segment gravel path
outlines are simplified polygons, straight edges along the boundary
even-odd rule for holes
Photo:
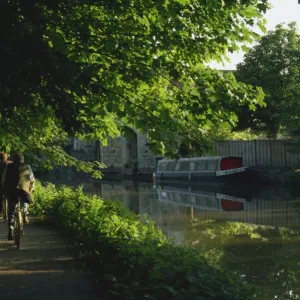
[[[25,226],[25,236],[22,237],[21,243],[21,247],[18,251],[11,241],[7,241],[7,227],[0,218],[0,300],[14,300],[18,299],[27,300],[70,300],[97,300],[96,292],[92,284],[91,274],[85,271],[81,271],[79,263],[74,258],[66,246],[63,240],[56,231],[47,229],[34,222]]]

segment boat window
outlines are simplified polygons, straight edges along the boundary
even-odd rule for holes
[[[193,160],[191,163],[190,161],[190,166],[189,170],[191,170],[191,171],[195,169],[195,163]]]
[[[171,193],[168,194],[170,202],[171,201],[176,201],[175,196],[173,196],[177,194],[175,194],[171,192]]]
[[[166,169],[167,163],[163,163],[162,166],[162,171],[166,171]]]
[[[166,200],[167,197],[166,192],[161,192],[161,198],[165,198]]]
[[[188,161],[182,161],[180,164],[180,170],[183,171],[188,171],[190,166],[190,162]]]
[[[191,195],[190,200],[191,204],[197,204],[196,196],[195,195]]]
[[[190,198],[188,194],[181,194],[181,200],[183,203],[190,204],[191,202],[190,203]]]
[[[199,161],[197,164],[197,169],[200,170],[204,170],[205,168],[205,162],[203,161]]]
[[[180,169],[180,162],[177,162],[175,168],[176,171],[179,171]]]
[[[216,170],[217,168],[217,161],[210,161],[208,162],[207,163],[207,169],[210,170]]]
[[[206,197],[205,200],[205,205],[208,207],[212,207],[213,206],[212,203],[212,198]]]
[[[175,193],[175,199],[178,203],[179,202],[181,201],[181,195],[179,193]]]
[[[166,166],[166,171],[172,171],[172,162],[168,162]]]

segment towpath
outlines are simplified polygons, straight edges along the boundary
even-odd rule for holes
[[[47,229],[33,221],[29,224],[25,226],[25,236],[22,237],[21,244],[21,248],[17,250],[13,243],[7,240],[7,227],[0,218],[0,300],[14,300],[18,299],[27,300],[95,300],[99,299],[93,286],[90,272],[82,271],[80,265],[66,246],[65,242],[56,231]]]

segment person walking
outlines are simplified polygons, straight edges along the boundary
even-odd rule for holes
[[[24,157],[22,153],[18,153],[13,156],[13,162],[7,165],[3,173],[2,178],[2,182],[4,190],[4,194],[6,195],[8,202],[8,240],[13,240],[14,218],[14,214],[18,198],[20,198],[25,218],[24,219],[25,224],[29,224],[28,213],[28,204],[32,203],[32,198],[31,196],[34,188],[34,184],[35,180],[33,172],[30,166],[24,162]]]

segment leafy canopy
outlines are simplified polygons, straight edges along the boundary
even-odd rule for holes
[[[258,104],[262,104],[263,95],[261,90],[237,82],[232,74],[222,74],[205,66],[212,60],[222,61],[225,52],[237,50],[240,43],[242,47],[259,37],[251,28],[256,24],[263,29],[264,23],[262,16],[268,8],[268,0],[173,0],[103,0],[93,1],[74,0],[64,1],[42,0],[33,1],[5,0],[0,2],[1,37],[3,46],[0,50],[1,69],[0,76],[1,117],[0,122],[0,144],[8,150],[15,148],[29,151],[38,158],[42,153],[61,164],[77,165],[76,161],[67,155],[63,149],[71,135],[87,140],[100,140],[105,144],[108,136],[114,137],[120,134],[120,125],[126,124],[148,134],[154,150],[168,154],[177,151],[178,135],[183,136],[190,141],[204,141],[206,129],[218,122],[228,122],[234,125],[237,120],[234,111],[238,105],[246,105],[252,109]],[[95,166],[82,164],[82,168],[86,167],[90,170]]]

